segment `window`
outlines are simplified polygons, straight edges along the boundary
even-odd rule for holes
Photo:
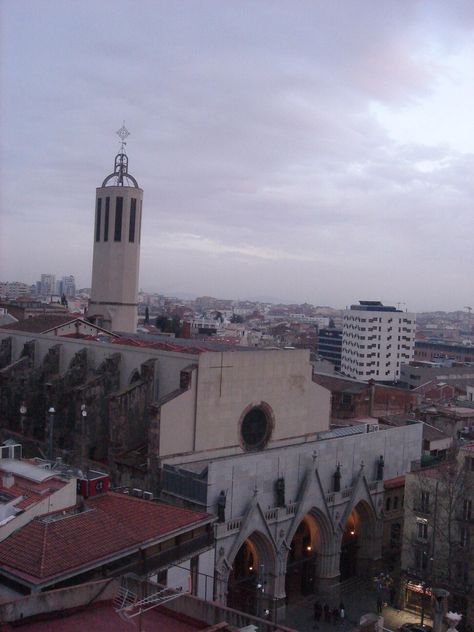
[[[468,547],[469,543],[469,530],[467,527],[463,526],[460,530],[460,546],[463,547]]]
[[[401,526],[399,523],[395,523],[391,525],[390,530],[390,546],[392,547],[396,547],[398,546],[400,542],[401,532]]]
[[[427,521],[423,519],[417,518],[417,539],[419,540],[426,541],[428,538],[428,525]]]
[[[427,551],[426,551],[422,549],[418,548],[415,551],[415,566],[418,570],[425,571],[427,570],[427,566],[428,556]]]
[[[468,562],[464,561],[459,561],[457,562],[456,563],[456,581],[459,583],[467,583],[469,578],[468,575]]]
[[[97,201],[96,223],[95,237],[95,241],[98,242],[100,241],[101,219],[101,212],[102,200],[100,197]]]
[[[427,513],[429,512],[430,502],[430,496],[429,492],[425,491],[421,491],[421,502],[420,507],[421,511]]]
[[[135,233],[136,211],[136,198],[132,198],[131,201],[130,215],[129,234],[129,242],[133,243],[135,240]]]
[[[463,519],[466,520],[470,520],[472,516],[472,500],[468,499],[463,500]]]
[[[398,507],[398,503],[399,499],[398,496],[395,496],[393,499],[393,508],[395,511]]]
[[[109,224],[110,204],[110,197],[107,196],[105,199],[105,207],[104,228],[104,242],[108,241]]]
[[[391,499],[389,496],[386,500],[386,503],[385,508],[387,512],[390,511],[391,507]]]
[[[141,223],[140,219],[142,216],[142,200],[140,200],[140,208],[138,220],[138,240],[139,244],[141,240]]]
[[[271,422],[268,415],[266,413],[261,407],[254,407],[243,417],[241,428],[241,438],[245,449],[249,451],[260,450],[264,448],[270,437],[271,431]]]
[[[123,197],[116,197],[115,223],[114,236],[114,241],[119,242],[121,241],[122,227],[122,223],[123,201]]]

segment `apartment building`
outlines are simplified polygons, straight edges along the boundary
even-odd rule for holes
[[[343,322],[341,366],[341,372],[353,378],[361,380],[373,380],[383,382],[391,382],[398,381],[400,377],[400,368],[402,364],[407,364],[413,359],[414,351],[415,327],[416,319],[413,313],[404,312],[392,306],[385,306],[379,301],[359,301],[359,305],[353,305],[344,312]]]

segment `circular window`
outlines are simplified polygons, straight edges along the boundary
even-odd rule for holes
[[[272,426],[270,419],[265,410],[260,407],[253,407],[247,412],[243,418],[241,426],[241,437],[245,450],[260,450],[264,448],[270,437]]]

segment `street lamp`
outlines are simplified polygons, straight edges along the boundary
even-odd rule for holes
[[[88,413],[87,412],[86,404],[84,402],[81,406],[81,439],[80,444],[81,448],[80,453],[80,466],[83,467],[83,463],[85,456],[85,429],[87,418]]]
[[[24,402],[22,402],[19,410],[20,414],[20,431],[23,436],[24,433],[24,427],[25,417],[27,413],[27,408]]]
[[[48,410],[49,416],[48,449],[48,456],[49,460],[53,460],[53,450],[54,428],[54,422],[55,408],[51,405]]]

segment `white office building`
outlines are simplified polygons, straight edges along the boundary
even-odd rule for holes
[[[359,305],[353,305],[344,312],[342,340],[341,372],[350,377],[361,380],[367,380],[371,379],[381,382],[391,382],[399,380],[401,364],[406,364],[413,360],[414,354],[415,327],[416,319],[415,314],[402,311],[392,306],[385,306],[379,301],[359,301]]]

